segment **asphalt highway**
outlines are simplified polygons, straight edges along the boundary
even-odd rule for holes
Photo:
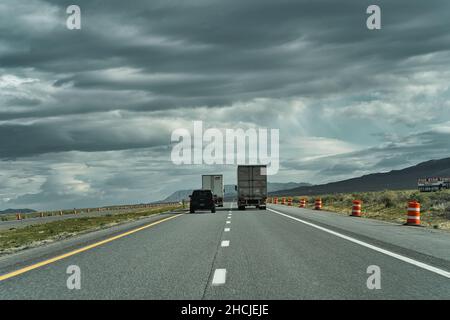
[[[219,208],[215,214],[208,212],[163,215],[120,229],[91,234],[84,240],[63,247],[54,245],[0,259],[0,299],[450,299],[450,234],[442,231],[410,227],[366,219],[348,217],[330,213],[270,204],[267,210],[250,209],[238,211],[235,204],[226,203],[224,208]],[[78,266],[80,271],[80,289],[68,289],[68,266]],[[378,269],[377,278],[378,288],[368,287],[368,281],[373,284],[373,265]]]

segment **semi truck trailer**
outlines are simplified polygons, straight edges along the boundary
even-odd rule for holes
[[[248,206],[254,206],[260,209],[266,209],[267,187],[267,169],[266,165],[239,165],[237,171],[237,185],[238,209],[243,211]]]
[[[215,205],[218,207],[223,207],[224,192],[224,188],[223,175],[202,175],[202,189],[205,190],[211,190],[212,193],[214,198]]]

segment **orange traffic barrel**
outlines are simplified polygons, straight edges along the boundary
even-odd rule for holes
[[[322,208],[322,202],[321,198],[317,198],[315,201],[315,210],[321,210]]]
[[[306,199],[302,198],[301,200],[300,198],[299,204],[299,208],[305,208],[306,206]]]
[[[407,220],[406,225],[419,226],[420,226],[420,203],[416,201],[411,201],[408,203]]]
[[[278,204],[278,199],[276,196],[274,199],[274,204]]]
[[[361,215],[362,201],[358,200],[354,200],[353,203],[352,209],[352,213],[351,216],[360,217],[361,217]]]
[[[292,206],[292,198],[288,198],[288,206]]]
[[[286,204],[286,199],[287,198],[283,197],[282,198],[281,204],[284,205]]]

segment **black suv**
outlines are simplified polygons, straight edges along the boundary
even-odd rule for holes
[[[211,210],[212,214],[216,212],[215,204],[213,195],[211,191],[212,190],[194,190],[191,196],[190,197],[190,213],[195,213],[196,210]]]

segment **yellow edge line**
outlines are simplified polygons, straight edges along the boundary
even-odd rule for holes
[[[141,227],[137,228],[115,236],[92,244],[69,252],[35,264],[20,269],[0,276],[0,281],[2,281],[19,275],[35,269],[55,262],[77,254],[91,249],[102,245],[121,238],[156,225],[183,215],[184,214],[177,214],[177,215],[163,219]]]

